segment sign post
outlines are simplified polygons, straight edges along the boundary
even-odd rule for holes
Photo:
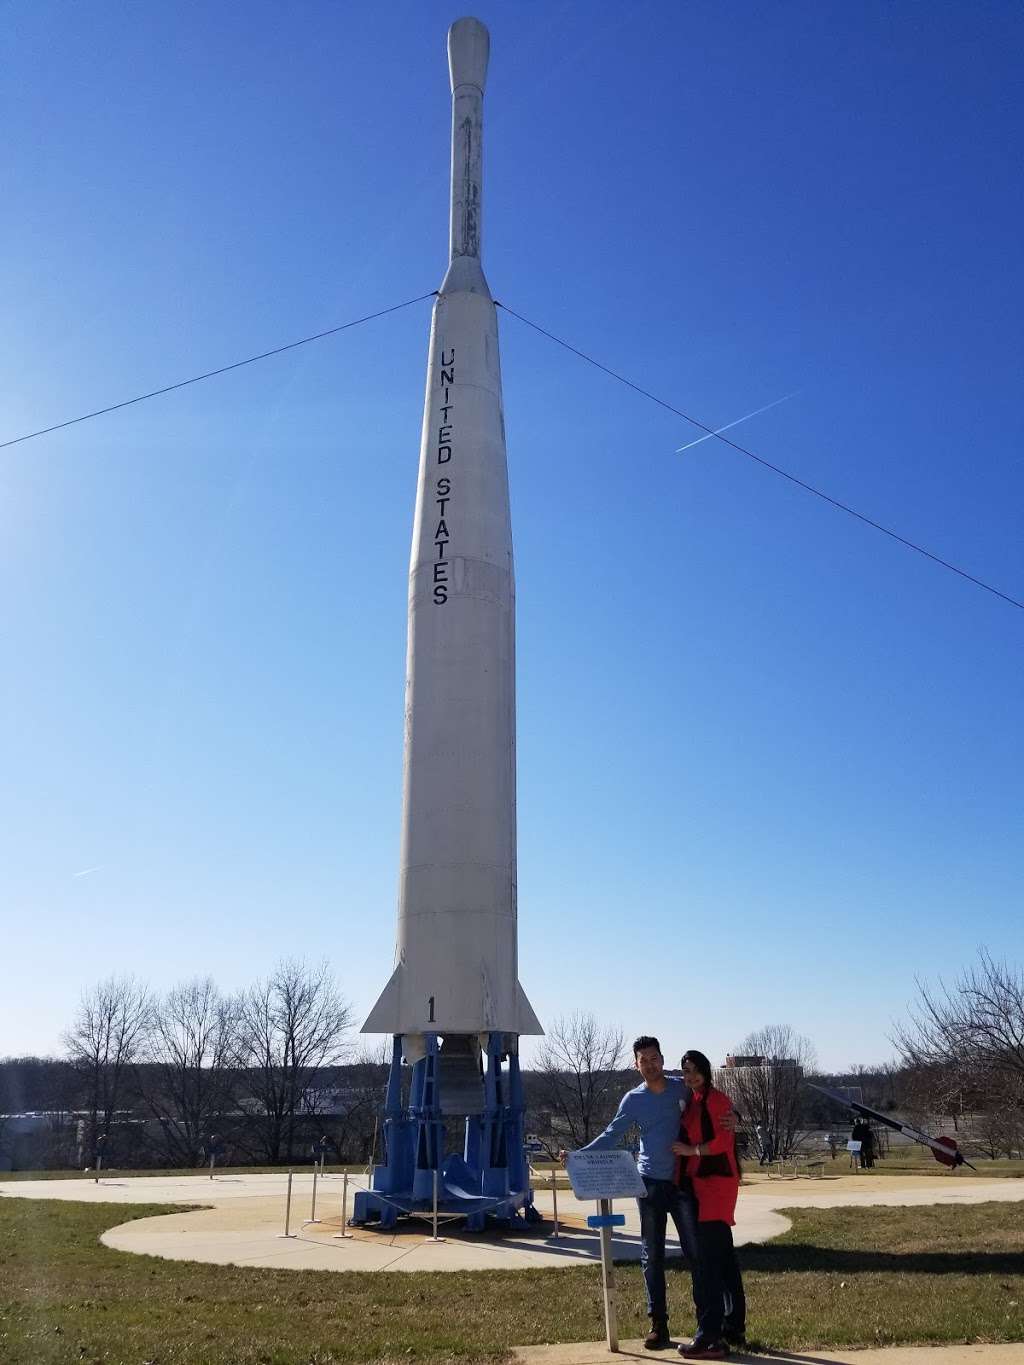
[[[610,1352],[618,1352],[616,1308],[614,1296],[614,1269],[612,1253],[612,1230],[613,1220],[617,1217],[612,1212],[612,1201],[608,1199],[599,1199],[598,1204],[599,1213],[596,1219],[588,1218],[588,1225],[599,1221],[602,1267],[602,1278],[607,1345]],[[618,1215],[619,1222],[625,1223],[624,1215]]]
[[[596,1199],[599,1213],[587,1217],[588,1226],[599,1230],[602,1262],[602,1280],[607,1344],[609,1352],[619,1352],[614,1291],[614,1269],[612,1251],[612,1228],[625,1224],[625,1215],[612,1212],[612,1201],[616,1198],[643,1197],[646,1193],[646,1188],[629,1153],[620,1149],[608,1151],[580,1151],[569,1154],[565,1165],[575,1196],[582,1200]]]

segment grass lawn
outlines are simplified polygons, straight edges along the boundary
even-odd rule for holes
[[[101,1361],[109,1365],[333,1365],[337,1362],[499,1362],[510,1345],[549,1341],[595,1340],[603,1334],[598,1268],[454,1273],[341,1273],[224,1267],[161,1260],[108,1250],[96,1240],[105,1227],[181,1208],[71,1203],[0,1198],[0,1359],[7,1365],[52,1365]],[[1014,1203],[956,1207],[792,1210],[793,1230],[770,1244],[740,1251],[749,1299],[749,1334],[762,1344],[788,1349],[889,1343],[1024,1340],[1024,1258],[1021,1207]],[[620,1330],[625,1337],[645,1330],[639,1269],[619,1270]],[[668,1275],[675,1331],[688,1331],[689,1275],[681,1271]]]
[[[922,1145],[898,1143],[891,1146],[887,1155],[876,1158],[870,1175],[928,1176],[950,1179],[950,1168],[935,1160],[931,1150]],[[955,1179],[990,1178],[1024,1178],[1024,1160],[1004,1158],[993,1159],[972,1154],[970,1141],[965,1141],[964,1154],[976,1169],[972,1171],[964,1165],[956,1169]],[[828,1151],[807,1153],[811,1159],[823,1161],[825,1175],[853,1175],[848,1152],[841,1147],[833,1161]],[[762,1169],[749,1158],[745,1164],[746,1175],[757,1173]]]
[[[883,1159],[877,1159],[870,1173],[882,1175],[921,1175],[949,1177],[949,1169],[934,1159],[929,1149],[917,1146],[895,1148]],[[1024,1178],[1024,1161],[1001,1158],[995,1160],[971,1154],[969,1150],[964,1154],[977,1171],[962,1167],[956,1170],[956,1179],[987,1178]],[[835,1162],[836,1167],[846,1163],[844,1152]]]

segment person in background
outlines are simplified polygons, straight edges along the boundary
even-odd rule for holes
[[[745,1296],[732,1236],[740,1176],[735,1150],[732,1103],[727,1095],[713,1086],[711,1063],[703,1053],[689,1049],[682,1058],[682,1075],[691,1096],[682,1114],[678,1139],[671,1148],[678,1159],[676,1180],[691,1182],[697,1202],[697,1271],[700,1287],[697,1332],[693,1342],[678,1349],[683,1358],[694,1360],[724,1359],[731,1346],[745,1346]]]
[[[862,1150],[863,1158],[863,1163],[866,1169],[873,1169],[875,1162],[875,1134],[869,1123],[865,1123],[866,1133]]]
[[[775,1153],[774,1144],[770,1133],[760,1129],[759,1136],[761,1149],[760,1164],[770,1166],[775,1159]]]
[[[864,1135],[866,1126],[863,1121],[858,1115],[854,1115],[854,1119],[851,1130],[850,1140],[861,1144],[858,1150],[851,1153],[854,1169],[864,1169]]]
[[[862,1117],[858,1116],[851,1132],[851,1140],[857,1141],[861,1143],[858,1161],[860,1168],[864,1170],[871,1169],[873,1165],[873,1134],[869,1125]]]

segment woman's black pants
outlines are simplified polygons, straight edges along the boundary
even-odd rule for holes
[[[698,1260],[700,1272],[701,1303],[698,1321],[698,1338],[717,1339],[725,1332],[734,1337],[743,1336],[745,1329],[745,1297],[730,1225],[722,1221],[699,1221],[697,1225]]]

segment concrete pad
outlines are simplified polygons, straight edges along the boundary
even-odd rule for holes
[[[238,1264],[270,1264],[292,1268],[417,1271],[528,1268],[562,1268],[600,1260],[599,1236],[585,1225],[593,1206],[579,1203],[567,1192],[559,1191],[559,1236],[554,1238],[552,1226],[528,1227],[509,1233],[471,1233],[460,1220],[439,1226],[440,1243],[430,1239],[430,1223],[424,1219],[403,1221],[396,1230],[348,1229],[353,1235],[342,1240],[337,1188],[318,1187],[318,1210],[324,1221],[303,1224],[301,1214],[309,1211],[311,1178],[294,1184],[292,1238],[283,1239],[284,1217],[283,1193],[253,1195],[242,1204],[233,1199],[210,1209],[135,1221],[110,1229],[101,1239],[110,1247],[171,1258]],[[738,1241],[763,1240],[788,1228],[789,1221],[769,1208],[752,1206],[738,1231]],[[618,1260],[637,1261],[640,1256],[639,1216],[631,1200],[620,1206],[628,1221],[613,1237],[613,1253]],[[537,1208],[549,1219],[552,1213],[552,1191],[541,1189],[536,1194]],[[366,1184],[362,1177],[349,1182],[350,1193]]]
[[[727,1358],[732,1365],[766,1365],[772,1361],[784,1365],[1021,1365],[1024,1360],[1024,1345],[1017,1343],[991,1345],[963,1345],[841,1350],[837,1352],[813,1349],[805,1352],[758,1353],[734,1352]],[[676,1351],[652,1352],[645,1350],[639,1340],[623,1341],[617,1354],[610,1353],[604,1342],[523,1347],[513,1350],[513,1365],[609,1365],[616,1360],[681,1361]]]
[[[343,1178],[332,1174],[318,1181],[317,1211],[324,1222],[305,1223],[311,1210],[312,1174],[307,1170],[294,1175],[290,1237],[284,1238],[287,1175],[234,1173],[217,1176],[132,1177],[113,1174],[100,1180],[0,1182],[0,1197],[61,1199],[126,1203],[201,1204],[201,1209],[137,1220],[109,1229],[101,1240],[112,1248],[178,1260],[305,1269],[388,1271],[560,1268],[599,1261],[599,1238],[584,1221],[595,1206],[577,1201],[568,1191],[558,1190],[559,1236],[554,1239],[550,1224],[519,1229],[510,1234],[468,1233],[461,1221],[440,1226],[441,1242],[429,1241],[429,1222],[409,1219],[391,1233],[355,1228],[351,1238],[339,1238]],[[779,1208],[923,1204],[1024,1199],[1024,1181],[860,1176],[825,1179],[770,1180],[756,1176],[741,1189],[735,1233],[737,1244],[767,1241],[790,1226]],[[627,1217],[613,1239],[614,1256],[621,1261],[636,1261],[640,1258],[639,1219],[634,1201],[621,1201],[616,1208]],[[542,1185],[536,1189],[536,1207],[550,1220],[553,1191]],[[354,1191],[367,1185],[364,1176],[349,1176],[349,1211]]]
[[[14,1197],[92,1202],[135,1203],[222,1203],[234,1199],[247,1199],[256,1194],[279,1194],[282,1199],[287,1187],[287,1173],[248,1174],[215,1175],[213,1181],[206,1175],[177,1175],[161,1177],[120,1174],[103,1175],[97,1183],[91,1176],[80,1179],[0,1182],[0,1197]],[[308,1200],[312,1179],[311,1173],[303,1171],[294,1175],[295,1192],[304,1189]],[[320,1183],[320,1190],[329,1189],[336,1182],[340,1191],[341,1177],[327,1176]]]

